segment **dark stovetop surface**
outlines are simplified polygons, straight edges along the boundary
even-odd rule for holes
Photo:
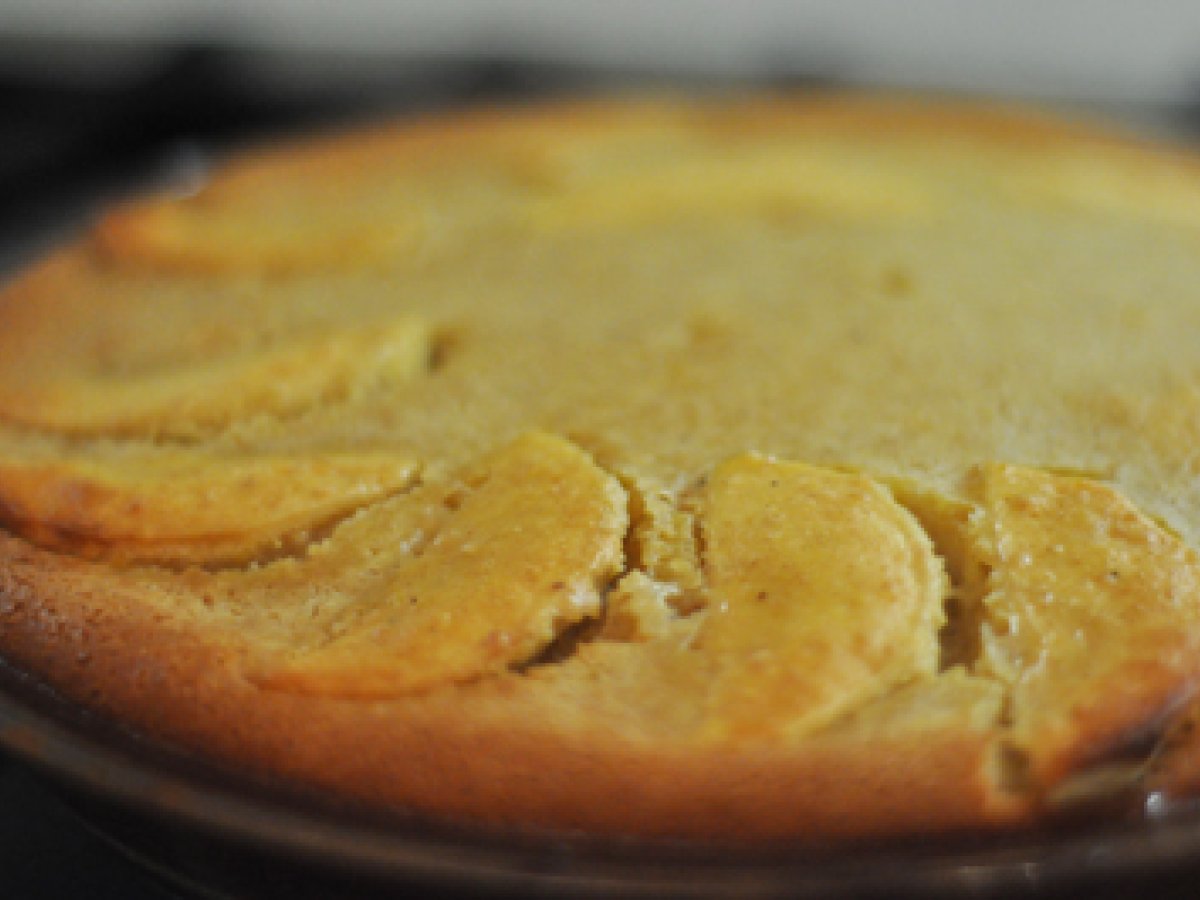
[[[94,900],[167,900],[179,896],[155,881],[145,870],[120,854],[105,840],[93,832],[30,772],[0,755],[0,896],[22,900],[59,900],[63,898],[90,898]]]
[[[215,859],[213,880],[207,880],[203,872],[165,869],[138,859],[107,835],[103,823],[97,828],[86,815],[75,812],[72,793],[0,754],[0,897],[22,900],[60,900],[64,898],[88,898],[92,900],[246,900],[296,896],[311,897],[339,896],[313,884],[299,885],[294,874],[263,871],[247,879],[245,875],[231,877]],[[1029,900],[1124,900],[1131,897],[1192,900],[1200,894],[1200,861],[1164,872],[1123,874],[998,893],[994,888],[951,892],[954,897],[1017,897]],[[369,895],[430,900],[459,900],[480,896],[478,892],[392,882],[385,893]],[[265,894],[228,892],[228,884],[274,885]],[[556,896],[541,891],[538,896]],[[512,900],[521,898],[505,893]]]

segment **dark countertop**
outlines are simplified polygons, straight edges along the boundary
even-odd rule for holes
[[[182,900],[195,898],[322,897],[339,896],[309,882],[299,890],[284,872],[282,881],[275,882],[271,873],[264,870],[256,881],[279,886],[264,893],[234,894],[155,873],[126,855],[71,808],[69,794],[60,796],[57,788],[18,764],[0,755],[0,896],[17,900],[60,900],[67,897],[94,900]],[[1200,895],[1200,861],[1172,872],[1121,876],[998,893],[991,890],[968,891],[954,896],[973,897],[1011,897],[1045,900],[1120,900],[1133,897],[1167,900],[1191,900]],[[451,899],[477,897],[479,893],[394,885],[386,896]]]
[[[34,776],[22,767],[0,755],[0,896],[22,900],[59,900],[63,898],[88,898],[92,900],[167,900],[178,895],[166,889],[88,828]]]

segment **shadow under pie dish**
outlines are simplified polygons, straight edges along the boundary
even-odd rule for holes
[[[138,199],[8,284],[0,303],[0,645],[6,661],[109,719],[232,767],[368,804],[477,825],[722,842],[855,839],[1032,828],[1108,796],[1190,795],[1200,766],[1189,725],[1200,666],[1200,489],[1196,476],[1200,171],[1188,155],[1021,112],[898,99],[839,98],[609,101],[467,112],[263,150],[229,160],[195,196]]]

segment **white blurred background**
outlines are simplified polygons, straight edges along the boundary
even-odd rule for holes
[[[201,42],[253,51],[255,66],[279,88],[337,87],[389,77],[397,65],[479,56],[731,79],[787,74],[843,81],[1038,97],[1149,103],[1191,103],[1200,83],[1200,2],[1187,0],[795,0],[305,0],[0,0],[0,50],[10,66],[18,63],[66,78],[119,79],[139,70],[164,45]]]

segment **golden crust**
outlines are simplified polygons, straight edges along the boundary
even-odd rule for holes
[[[108,460],[0,458],[0,508],[10,529],[38,544],[86,556],[106,557],[120,562],[152,562],[166,564],[246,562],[285,550],[366,504],[404,490],[416,480],[417,466],[404,458],[363,454],[324,455],[318,458],[258,457],[199,459],[195,455],[159,453],[147,457],[123,456]]]
[[[980,561],[987,570],[982,666],[1012,684],[1014,742],[1024,748],[1039,779],[1052,783],[1080,762],[1078,757],[1103,757],[1123,742],[1158,727],[1200,676],[1200,605],[1200,562],[1192,550],[1134,509],[1108,487],[1091,480],[994,465],[978,472],[981,509],[975,528]]]
[[[1200,610],[1200,499],[1188,437],[1200,363],[1193,346],[1200,177],[1188,156],[1021,113],[889,98],[813,98],[804,100],[628,101],[472,112],[260,151],[229,162],[195,197],[135,201],[0,293],[0,572],[0,649],[18,665],[110,716],[234,765],[371,802],[474,823],[719,840],[851,837],[1015,826],[1038,819],[1134,739],[1159,732],[1196,692]],[[1189,744],[1180,737],[1159,782],[1192,785]]]
[[[128,595],[104,594],[103,615],[74,585],[90,582],[87,564],[59,565],[55,558],[5,538],[0,615],[16,663],[42,673],[61,689],[105,713],[187,746],[198,746],[227,764],[323,786],[360,800],[485,824],[738,841],[787,837],[853,837],[1016,824],[1029,814],[1019,800],[998,795],[987,777],[994,749],[990,728],[954,726],[902,732],[868,748],[853,731],[844,740],[835,734],[801,749],[673,746],[616,736],[602,722],[557,724],[544,716],[562,697],[542,696],[511,678],[495,684],[364,705],[349,699],[264,690],[244,677],[244,657],[256,652],[228,632],[204,633],[163,619]]]

